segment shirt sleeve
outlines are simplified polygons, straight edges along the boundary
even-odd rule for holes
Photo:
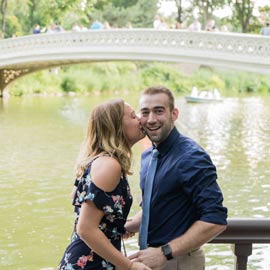
[[[185,161],[181,166],[181,170],[183,175],[183,188],[185,192],[191,199],[196,208],[197,213],[199,220],[204,221],[210,223],[227,225],[227,208],[223,206],[223,196],[220,188],[217,182],[217,176],[216,169],[210,158],[208,154],[202,151],[197,151],[192,153]]]

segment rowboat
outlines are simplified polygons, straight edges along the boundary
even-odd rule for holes
[[[221,98],[216,98],[200,97],[186,96],[185,99],[187,102],[198,103],[208,103],[217,102],[221,102],[224,100]]]

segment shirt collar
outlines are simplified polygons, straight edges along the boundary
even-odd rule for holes
[[[167,138],[157,146],[157,148],[161,156],[162,156],[168,152],[174,145],[176,140],[179,136],[180,134],[176,127],[174,127]]]

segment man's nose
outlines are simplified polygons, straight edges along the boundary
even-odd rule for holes
[[[152,112],[150,112],[148,116],[147,122],[148,121],[150,123],[157,121],[156,120],[155,114]]]

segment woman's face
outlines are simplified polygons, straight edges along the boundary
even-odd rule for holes
[[[125,103],[124,113],[123,120],[123,130],[125,135],[129,142],[131,146],[143,138],[144,138],[145,135],[142,129],[139,117],[138,117],[133,109],[129,104]]]

